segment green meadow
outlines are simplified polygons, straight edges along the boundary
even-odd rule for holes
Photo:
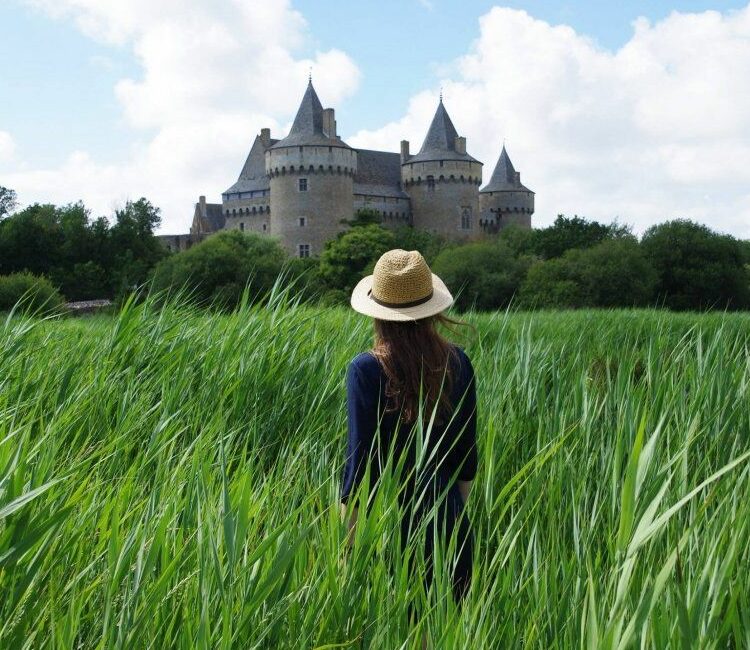
[[[427,595],[395,552],[398,515],[393,481],[386,474],[368,515],[361,507],[353,545],[348,547],[337,501],[346,437],[344,378],[347,362],[371,343],[371,322],[345,309],[308,308],[277,294],[266,307],[244,305],[231,314],[215,314],[183,306],[127,303],[118,315],[78,319],[7,317],[0,321],[0,648],[419,648],[424,634],[433,648],[750,648],[750,316],[741,314],[675,314],[657,311],[600,311],[470,314],[464,318],[476,327],[455,339],[473,359],[478,381],[480,468],[468,505],[475,533],[474,583],[462,608],[454,607],[443,571]],[[415,606],[419,620],[410,626],[406,612]]]

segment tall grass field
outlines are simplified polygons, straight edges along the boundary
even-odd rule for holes
[[[245,305],[232,314],[214,314],[185,307],[127,303],[118,315],[78,319],[10,317],[0,321],[0,648],[377,648],[420,648],[425,636],[431,648],[750,648],[750,316],[677,314],[653,311],[501,313],[465,316],[476,328],[456,340],[472,358],[478,382],[480,468],[467,506],[475,534],[473,586],[459,609],[449,596],[449,549],[439,549],[435,582],[427,594],[396,552],[397,497],[386,473],[369,512],[361,507],[353,541],[349,546],[337,502],[346,443],[344,378],[348,361],[372,342],[371,322],[348,310],[304,307],[279,294],[265,307]]]

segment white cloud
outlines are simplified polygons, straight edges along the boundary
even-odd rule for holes
[[[309,37],[304,19],[286,0],[274,2],[235,0],[219,3],[209,0],[193,0],[188,4],[174,0],[27,0],[31,4],[57,19],[72,20],[89,37],[103,43],[131,48],[143,72],[138,79],[121,79],[114,88],[127,125],[133,129],[134,139],[128,160],[98,161],[85,152],[73,152],[60,167],[37,171],[18,164],[15,172],[2,174],[5,183],[15,188],[25,204],[35,201],[67,202],[81,199],[97,213],[106,212],[124,199],[145,196],[164,209],[163,232],[187,231],[194,202],[201,193],[214,201],[236,179],[253,138],[262,127],[270,126],[278,138],[280,125],[291,120],[304,90],[309,68],[313,69],[316,87],[325,104],[332,105],[356,91],[361,72],[347,54],[335,49],[316,53],[312,59],[296,56]],[[3,149],[0,139],[0,163]]]
[[[15,148],[15,143],[10,133],[4,131],[0,131],[0,163],[10,162],[14,157],[16,146]]]
[[[742,11],[671,15],[656,24],[637,19],[631,39],[616,52],[609,52],[567,26],[553,26],[520,11],[496,7],[480,19],[480,36],[465,55],[452,63],[442,81],[446,105],[460,133],[467,135],[469,152],[485,162],[484,179],[490,176],[505,137],[510,155],[526,184],[537,192],[536,225],[547,225],[559,211],[602,219],[619,218],[641,230],[666,218],[689,217],[743,237],[750,237],[750,74],[750,6]],[[347,140],[355,146],[397,149],[399,140],[407,137],[418,150],[436,106],[437,92],[416,94],[402,118],[375,131],[362,131]]]

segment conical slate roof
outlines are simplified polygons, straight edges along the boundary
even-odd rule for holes
[[[329,137],[323,128],[323,107],[312,84],[310,80],[288,136],[275,144],[272,148],[305,145],[316,145],[316,144],[349,148],[341,139]]]
[[[455,148],[455,140],[458,134],[450,118],[441,98],[425,139],[419,153],[408,159],[409,163],[414,162],[440,160],[463,160],[477,162],[474,158],[465,153],[458,153]]]
[[[480,192],[514,191],[531,191],[523,185],[516,177],[516,171],[506,151],[504,144],[501,153],[493,173],[489,182]]]

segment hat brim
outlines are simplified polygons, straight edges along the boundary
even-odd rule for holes
[[[435,315],[449,308],[453,303],[453,297],[441,279],[433,273],[432,275],[433,295],[429,300],[419,305],[411,307],[386,307],[374,301],[370,296],[373,279],[372,275],[366,276],[357,284],[352,293],[350,303],[353,309],[363,314],[380,320],[399,321],[412,321]]]

